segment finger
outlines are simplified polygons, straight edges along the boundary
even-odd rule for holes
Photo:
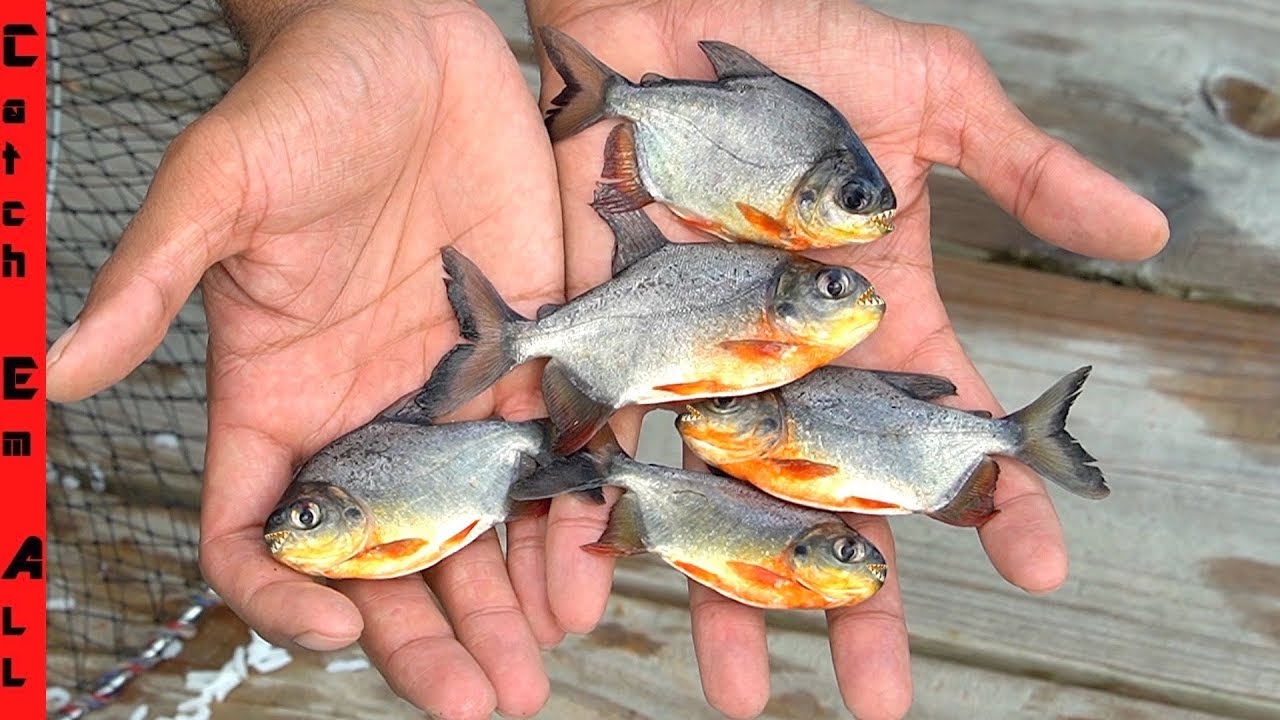
[[[295,645],[317,651],[336,650],[356,642],[364,623],[355,605],[343,595],[277,562],[267,551],[262,526],[290,476],[289,453],[253,433],[224,433],[211,421],[211,433],[202,498],[200,564],[205,579],[233,611],[271,643],[287,647]]]
[[[82,399],[125,377],[159,345],[170,325],[207,268],[237,250],[236,221],[240,215],[247,175],[233,135],[219,119],[207,115],[181,133],[169,146],[140,209],[123,234],[115,250],[97,274],[81,314],[47,352],[47,394],[52,401],[67,402]]]
[[[528,717],[537,712],[548,699],[550,688],[537,643],[510,584],[496,534],[490,531],[462,550],[423,573],[443,607],[458,639],[483,670],[496,693],[498,711],[507,716]]]
[[[1009,582],[1029,592],[1040,593],[1052,591],[1066,581],[1068,560],[1061,524],[1043,482],[1029,469],[1020,463],[1002,458],[998,460],[1000,470],[993,502],[999,512],[978,530],[983,546],[996,570]],[[957,396],[944,400],[946,404],[967,409],[985,409],[1002,418],[1006,413],[962,348],[952,328],[944,324],[900,362],[899,369],[941,375],[949,378],[958,388]]]
[[[534,517],[522,518],[506,522],[506,562],[508,575],[519,604],[539,645],[546,650],[563,640],[564,632],[551,610],[547,589],[546,539],[547,519],[545,513]],[[541,371],[541,363],[518,368],[494,387],[494,408],[500,417],[517,422],[546,416],[546,409],[536,389]],[[559,298],[546,299],[536,298],[540,302],[550,302]]]
[[[829,639],[836,676],[845,704],[854,717],[864,720],[902,718],[910,707],[912,694],[907,628],[904,619],[893,538],[887,521],[881,517],[845,516],[851,525],[870,540],[883,554],[890,569],[886,582],[873,597],[855,606],[827,611]]]
[[[694,581],[688,580],[693,642],[704,694],[709,704],[724,715],[733,718],[755,717],[762,712],[769,699],[770,680],[764,611],[734,601]]]
[[[957,30],[931,26],[928,89],[919,153],[928,160],[955,166],[981,186],[1004,210],[1012,214],[1032,233],[1063,248],[1088,255],[1119,260],[1140,260],[1158,253],[1169,238],[1169,226],[1163,212],[1064,143],[1042,132],[1010,101],[976,46]]]
[[[614,558],[586,552],[581,546],[599,541],[607,526],[610,510],[620,494],[618,488],[604,487],[606,503],[598,504],[574,494],[564,495],[553,499],[547,521],[546,549],[547,555],[547,590],[552,610],[561,627],[570,633],[584,634],[593,630],[605,611],[611,586],[615,562]],[[629,408],[614,415],[609,424],[620,444],[633,457],[644,412],[641,408]]]
[[[754,717],[762,712],[769,699],[770,681],[765,619],[763,610],[739,603],[694,581],[688,580],[693,642],[704,693],[709,704],[728,717]],[[685,446],[682,450],[684,466],[692,470],[706,472],[708,467]]]
[[[539,646],[546,650],[555,647],[563,638],[565,633],[551,609],[547,591],[547,567],[545,554],[547,517],[542,516],[507,522],[506,529],[507,572],[520,607]]]
[[[341,581],[335,584],[353,600],[371,621],[360,641],[366,654],[396,693],[434,717],[463,720],[489,718],[497,705],[495,691],[477,662],[455,638],[448,623],[435,603],[421,577],[414,575],[388,580],[359,580]]]

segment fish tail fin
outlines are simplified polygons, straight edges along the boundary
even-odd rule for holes
[[[1089,464],[1096,461],[1065,428],[1068,414],[1092,368],[1086,365],[1060,379],[1031,404],[1005,418],[1017,425],[1021,431],[1022,441],[1016,456],[1041,475],[1073,493],[1087,498],[1098,499],[1106,497],[1110,491],[1099,468]]]
[[[528,324],[529,320],[518,314],[507,305],[489,281],[472,262],[451,246],[442,250],[443,266],[449,277],[446,281],[447,295],[458,321],[462,337],[471,343],[460,343],[447,353],[437,365],[415,402],[432,418],[451,412],[491,386],[518,364],[512,345],[513,331],[517,326]]]
[[[552,141],[558,141],[571,136],[597,122],[609,114],[606,97],[608,89],[615,84],[628,82],[623,77],[596,58],[577,41],[555,28],[544,26],[537,30],[547,56],[565,83],[565,87],[551,102],[551,106],[546,115],[546,124]]]

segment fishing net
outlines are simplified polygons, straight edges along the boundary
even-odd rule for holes
[[[48,406],[48,678],[50,687],[89,697],[89,707],[109,699],[111,688],[123,682],[121,667],[139,669],[166,652],[154,639],[181,635],[209,602],[197,568],[198,501],[205,440],[205,321],[198,293],[186,304],[161,346],[146,363],[121,383],[81,403]],[[140,204],[163,151],[177,133],[219,99],[240,72],[240,52],[214,0],[73,0],[48,3],[48,337],[51,342],[74,320],[84,302],[92,279]]]

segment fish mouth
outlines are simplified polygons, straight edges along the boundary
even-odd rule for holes
[[[886,564],[867,564],[866,568],[875,579],[881,583],[884,583],[887,579],[887,572],[888,568]]]
[[[867,287],[869,288],[856,299],[855,304],[859,306],[882,306],[886,303],[878,294],[873,287]]]
[[[264,537],[268,545],[270,551],[273,555],[277,555],[283,550],[284,542],[290,533],[286,529],[265,534]]]
[[[894,225],[892,219],[896,213],[896,209],[888,209],[868,216],[868,222],[878,230],[885,234],[894,231]]]

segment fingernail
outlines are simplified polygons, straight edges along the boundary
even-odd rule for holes
[[[330,651],[338,649],[335,645],[335,640],[314,631],[308,631],[293,638],[293,642],[303,648],[313,651],[319,652]]]
[[[66,348],[76,333],[80,325],[80,321],[78,320],[71,324],[55,342],[50,347],[47,353],[46,360],[46,373],[55,364],[60,360]]]

